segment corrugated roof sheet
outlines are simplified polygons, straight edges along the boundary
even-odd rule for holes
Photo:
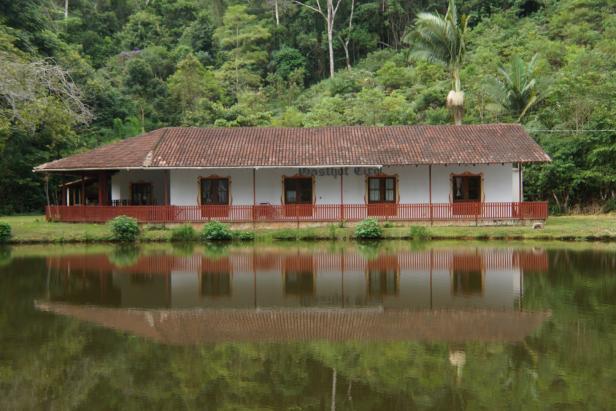
[[[35,171],[95,169],[153,168],[247,167],[373,166],[378,165],[389,166],[393,165],[523,163],[551,161],[549,157],[519,124],[488,124],[484,125],[430,125],[377,127],[355,126],[311,128],[188,128],[176,127],[159,129],[151,132],[38,166]]]

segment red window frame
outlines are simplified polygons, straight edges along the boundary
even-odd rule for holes
[[[313,204],[314,192],[314,182],[312,177],[284,177],[283,181],[284,199],[284,203],[288,205],[293,204]],[[300,187],[300,184],[305,184],[307,181],[309,184],[309,195],[299,195],[297,194],[308,187]],[[292,200],[290,200],[289,195],[290,190],[295,192],[295,198]]]
[[[205,177],[200,179],[200,197],[201,205],[230,205],[230,179],[227,177]],[[212,200],[207,202],[206,194],[212,195]],[[209,193],[206,192],[206,185],[208,182],[210,186]],[[224,182],[226,187],[221,190],[221,183]],[[224,193],[225,199],[220,199],[222,193]]]
[[[368,197],[368,204],[383,203],[396,203],[397,197],[397,181],[396,177],[390,176],[381,176],[377,177],[368,177],[367,181]],[[373,199],[373,193],[378,193],[378,199]],[[378,181],[378,187],[374,186],[372,182],[375,182]],[[391,193],[390,199],[387,199],[387,193]],[[388,182],[391,182],[391,187],[388,187]]]
[[[477,203],[482,201],[483,191],[482,176],[473,174],[465,174],[452,175],[451,178],[452,202],[457,203],[462,203],[466,202]],[[472,193],[476,191],[476,194]]]

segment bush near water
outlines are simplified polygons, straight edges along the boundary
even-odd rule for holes
[[[371,218],[367,218],[358,223],[355,229],[355,237],[358,239],[381,239],[383,236],[383,228],[379,224],[378,220]]]
[[[111,220],[109,223],[112,233],[112,239],[116,241],[125,242],[135,242],[139,238],[140,234],[140,228],[138,223],[136,219],[126,216],[118,216]]]
[[[233,234],[227,225],[215,220],[211,221],[204,225],[201,234],[201,239],[204,241],[228,241],[233,238]]]

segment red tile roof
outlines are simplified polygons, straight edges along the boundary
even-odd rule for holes
[[[438,341],[457,343],[468,342],[510,342],[521,341],[534,332],[551,316],[550,312],[537,312],[494,310],[447,310],[361,309],[352,308],[319,310],[301,309],[176,309],[152,310],[87,306],[48,301],[35,301],[36,309],[81,320],[171,345],[194,345],[206,343],[243,342],[340,341]]]
[[[142,135],[38,166],[35,171],[143,168],[255,167],[363,166],[379,166],[434,164],[448,164],[525,163],[550,161],[549,157],[525,131],[522,126],[513,124],[488,124],[484,125],[432,125],[373,127],[357,126],[310,128],[188,128],[176,127],[159,129]]]

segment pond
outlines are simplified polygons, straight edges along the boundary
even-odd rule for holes
[[[210,246],[197,245],[128,247],[106,246],[23,246],[0,249],[0,409],[270,409],[275,410],[542,409],[615,409],[613,388],[616,383],[616,244],[393,242],[370,244],[316,243]]]

